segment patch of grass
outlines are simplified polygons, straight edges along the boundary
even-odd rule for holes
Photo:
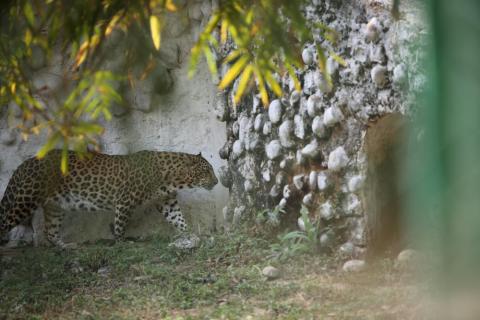
[[[268,264],[269,244],[265,239],[251,237],[245,234],[218,234],[203,239],[200,247],[192,251],[179,251],[168,246],[169,239],[158,236],[143,242],[126,242],[110,246],[98,244],[85,246],[73,251],[62,252],[51,248],[19,248],[14,255],[1,257],[0,266],[0,318],[97,319],[230,319],[252,317],[256,319],[282,318],[287,319],[332,317],[328,314],[335,314],[334,319],[350,319],[358,313],[381,315],[386,314],[385,306],[394,306],[397,314],[408,315],[412,292],[411,287],[396,271],[382,263],[376,270],[350,275],[338,271],[338,262],[321,256],[303,255],[296,256],[294,260],[274,263],[282,270],[282,277],[275,281],[266,281],[261,274],[262,268]]]

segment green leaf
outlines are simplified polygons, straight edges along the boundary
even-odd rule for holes
[[[243,53],[243,50],[237,49],[232,51],[231,51],[228,56],[224,59],[223,63],[229,63],[236,59],[239,56]]]
[[[102,111],[104,116],[107,121],[110,121],[112,119],[112,115],[109,109],[107,108],[103,108]]]
[[[329,53],[332,58],[338,63],[342,66],[345,67],[347,66],[347,64],[345,60],[334,52],[330,50]]]
[[[265,74],[265,78],[267,83],[274,93],[279,97],[283,96],[282,95],[282,89],[270,71],[266,71]]]
[[[294,86],[297,91],[302,91],[301,84],[298,78],[295,73],[295,71],[291,64],[287,63],[286,62],[285,66],[290,76],[293,80],[294,82]]]
[[[217,12],[215,12],[210,19],[205,28],[202,34],[205,34],[210,35],[211,34],[213,30],[217,25],[220,20],[220,14]]]
[[[196,71],[196,66],[198,65],[198,61],[199,61],[202,48],[202,44],[201,43],[197,43],[191,50],[191,55],[188,73],[188,77],[191,78],[192,78]]]
[[[254,72],[258,83],[258,87],[263,105],[265,106],[263,107],[268,107],[269,103],[269,100],[268,93],[265,86],[264,80],[261,73],[258,69],[259,68],[255,66],[254,68]]]
[[[64,141],[61,158],[61,171],[63,175],[66,175],[68,171],[68,143]]]
[[[152,40],[155,48],[158,50],[160,50],[162,25],[160,20],[157,15],[154,15],[150,16],[150,28]]]
[[[249,82],[253,71],[253,67],[250,63],[244,70],[240,78],[239,84],[236,92],[234,98],[234,103],[238,103],[242,97]]]
[[[235,80],[249,60],[248,56],[244,55],[230,68],[221,81],[218,87],[222,90],[226,88],[231,82]]]
[[[293,231],[286,234],[282,237],[282,241],[284,241],[292,239],[299,239],[308,240],[308,239],[304,232],[300,231]]]
[[[33,10],[30,2],[28,1],[27,1],[24,6],[24,14],[27,21],[30,25],[30,26],[34,26],[34,21],[35,19]]]
[[[72,132],[77,135],[84,134],[99,134],[103,133],[104,129],[102,126],[97,124],[85,122],[81,122],[72,127]]]
[[[45,157],[48,152],[55,148],[58,142],[60,141],[61,135],[59,132],[57,132],[48,139],[47,141],[37,153],[36,157],[39,159],[41,159]]]
[[[218,73],[216,64],[216,60],[212,51],[208,46],[206,46],[203,51],[210,71],[212,75],[216,76],[217,74]]]

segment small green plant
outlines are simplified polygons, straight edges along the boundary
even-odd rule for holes
[[[300,222],[303,226],[302,230],[297,230],[282,234],[278,236],[279,242],[275,243],[270,246],[272,253],[271,257],[275,260],[285,260],[296,255],[301,254],[317,252],[319,248],[319,222],[312,222],[308,213],[308,209],[303,205],[300,211],[301,215]]]
[[[279,226],[280,222],[280,217],[286,212],[281,207],[277,206],[272,210],[273,209],[266,209],[261,211],[257,213],[256,220],[257,224],[266,225],[273,227],[275,227]]]

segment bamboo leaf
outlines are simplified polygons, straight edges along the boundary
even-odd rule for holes
[[[158,50],[160,49],[161,39],[161,33],[162,27],[160,19],[156,15],[152,15],[151,17],[150,15],[150,28],[152,40],[155,48]]]
[[[82,64],[85,60],[88,52],[89,46],[89,41],[87,40],[85,40],[80,47],[77,54],[75,58],[75,68],[76,68]]]
[[[47,140],[47,141],[37,153],[36,157],[39,159],[41,159],[45,157],[48,152],[55,148],[61,137],[61,133],[57,132]]]
[[[113,17],[108,24],[108,25],[105,31],[105,36],[106,36],[110,35],[117,25],[122,15],[122,11],[121,11]]]
[[[61,156],[61,171],[63,175],[66,175],[68,171],[68,145],[66,141],[64,141],[64,143]]]
[[[32,41],[32,34],[30,29],[27,29],[25,33],[25,37],[24,41],[27,46],[31,46],[30,45]]]
[[[25,4],[24,9],[24,13],[28,23],[32,26],[34,26],[34,13],[30,2],[28,0]]]
[[[78,135],[83,134],[99,134],[103,133],[104,129],[103,127],[97,124],[85,122],[81,122],[72,127],[72,131],[73,133]]]
[[[229,52],[228,56],[224,59],[223,64],[231,62],[241,55],[243,52],[243,51],[239,49],[235,49],[237,50],[233,50],[230,54]]]
[[[302,91],[301,84],[297,76],[296,76],[294,68],[289,64],[284,65],[286,66],[287,71],[294,82],[294,86],[297,91]]]
[[[332,58],[338,63],[342,66],[345,67],[347,66],[347,64],[345,60],[334,52],[330,50],[329,53]]]
[[[220,35],[221,42],[222,44],[226,43],[228,35],[228,21],[227,19],[223,19],[221,26],[221,33],[220,31],[221,37]]]
[[[109,109],[107,108],[103,108],[102,111],[104,116],[107,121],[110,121],[112,119],[112,115]]]
[[[217,69],[216,60],[212,51],[208,46],[205,46],[203,51],[210,71],[214,76],[216,76],[218,72]]]
[[[317,46],[318,64],[318,66],[323,76],[326,80],[329,86],[332,86],[333,84],[331,77],[326,67],[326,62],[327,60],[323,50],[320,46]]]
[[[322,48],[318,45],[317,46],[318,64],[320,71],[325,72],[326,70],[326,57]]]
[[[191,55],[188,73],[188,77],[191,78],[192,78],[196,71],[196,67],[200,58],[201,49],[201,45],[202,44],[198,43],[191,49]]]
[[[268,107],[269,103],[268,93],[265,86],[264,80],[262,75],[258,69],[258,67],[254,67],[254,72],[258,83],[258,87],[263,105],[265,106],[263,107]]]
[[[175,4],[174,4],[173,0],[166,0],[165,8],[169,11],[174,12],[178,10]]]
[[[244,70],[240,78],[239,84],[236,92],[234,98],[234,102],[237,103],[240,101],[251,78],[251,76],[253,71],[253,67],[250,63]]]
[[[244,55],[230,68],[221,81],[218,87],[222,90],[226,88],[231,82],[235,80],[249,60],[248,56]]]
[[[217,12],[215,12],[210,19],[202,33],[202,35],[209,35],[211,34],[213,30],[217,25],[220,20],[220,14]]]
[[[282,89],[270,71],[266,71],[265,74],[265,78],[267,83],[274,93],[279,97],[283,96],[282,95]]]

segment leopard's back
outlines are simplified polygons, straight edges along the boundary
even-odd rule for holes
[[[67,175],[62,177],[60,184],[56,192],[50,195],[47,201],[55,202],[61,207],[66,210],[85,210],[89,211],[104,210],[113,210],[114,205],[121,192],[128,183],[131,172],[126,156],[119,156],[96,153],[92,154],[88,157],[81,159],[73,153],[69,155],[69,171]]]

